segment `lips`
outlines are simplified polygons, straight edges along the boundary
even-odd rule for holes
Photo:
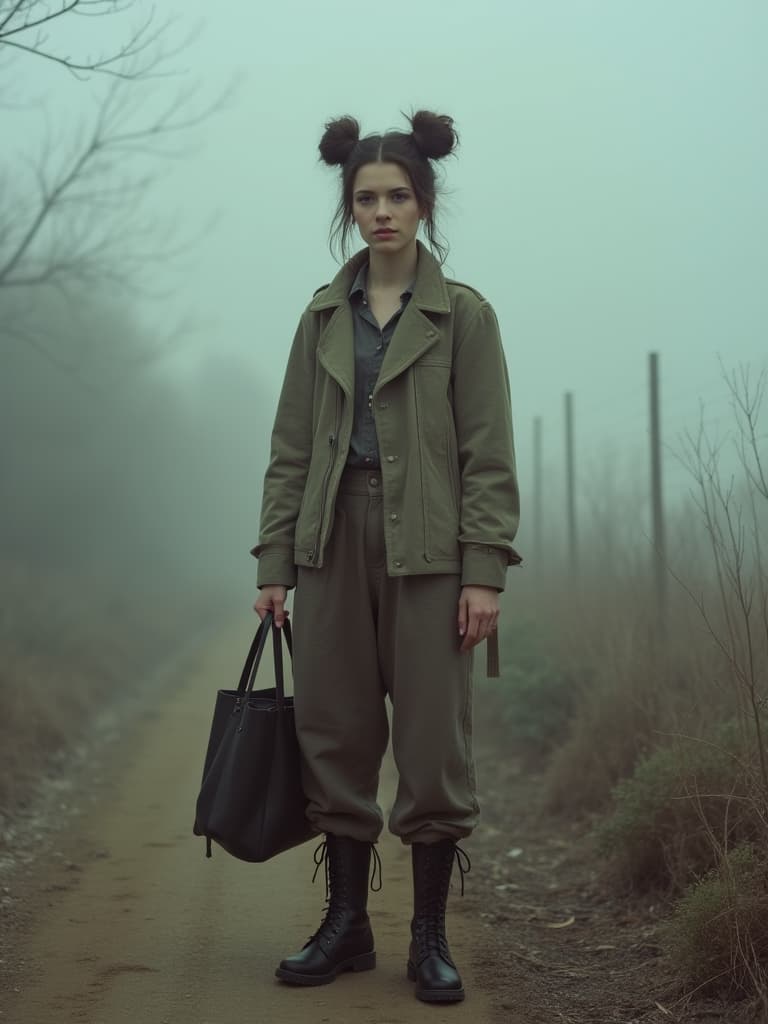
[[[387,237],[392,235],[396,232],[391,229],[381,229],[374,232],[375,235],[381,237]]]

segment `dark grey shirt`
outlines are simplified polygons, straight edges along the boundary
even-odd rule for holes
[[[360,268],[349,292],[354,324],[355,378],[354,415],[352,432],[346,465],[356,468],[371,469],[381,468],[378,441],[372,410],[372,396],[386,349],[413,290],[413,282],[401,295],[401,306],[381,329],[368,306],[367,285],[368,264],[364,263]]]

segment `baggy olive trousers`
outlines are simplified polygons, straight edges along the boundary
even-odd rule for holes
[[[296,726],[304,760],[304,787],[309,800],[308,817],[318,830],[375,843],[385,823],[377,798],[380,766],[390,734],[385,698],[391,698],[392,741],[399,782],[389,821],[390,831],[406,842],[433,842],[449,837],[457,840],[469,835],[479,820],[471,742],[473,651],[461,653],[457,623],[460,582],[459,574],[428,574],[389,578],[386,569],[380,473],[346,468],[341,480],[325,562],[322,569],[299,567],[293,605],[294,656],[293,665]]]

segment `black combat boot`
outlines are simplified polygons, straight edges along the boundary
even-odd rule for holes
[[[409,980],[416,982],[416,996],[424,1002],[454,1002],[463,1000],[465,995],[462,982],[449,950],[445,929],[446,906],[454,858],[458,859],[463,891],[463,876],[470,868],[469,858],[450,838],[431,844],[412,843],[412,857],[414,892],[414,915],[411,925],[412,940],[410,944],[407,971]]]
[[[372,844],[329,834],[324,843],[318,850],[322,851],[319,860],[316,853],[315,859],[318,869],[325,859],[328,907],[319,929],[308,941],[300,952],[282,961],[276,971],[276,977],[296,985],[313,986],[331,983],[342,971],[360,971],[373,969],[376,964],[373,936],[367,911],[367,901]],[[374,849],[374,856],[378,865],[378,855]]]

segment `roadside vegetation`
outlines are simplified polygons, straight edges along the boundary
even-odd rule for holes
[[[498,710],[508,744],[544,773],[544,802],[549,813],[580,822],[592,832],[600,873],[618,899],[662,901],[667,919],[658,940],[677,977],[680,997],[718,994],[768,1012],[768,646],[768,453],[766,446],[765,376],[743,369],[723,376],[733,406],[729,435],[712,437],[704,426],[679,440],[675,447],[691,478],[691,500],[669,518],[667,613],[660,619],[651,577],[649,544],[637,542],[640,502],[604,510],[616,527],[610,537],[602,530],[583,546],[582,570],[570,586],[545,578],[527,584],[528,621],[510,626],[503,641],[502,680],[482,684]]]
[[[248,368],[214,356],[181,386],[167,370],[195,327],[182,290],[147,322],[177,258],[203,226],[157,201],[153,187],[174,165],[181,145],[194,144],[195,130],[221,107],[223,96],[202,108],[195,88],[175,62],[187,41],[179,36],[178,22],[130,0],[0,1],[0,846],[10,835],[18,812],[64,768],[66,758],[88,733],[101,709],[137,686],[238,599],[238,571],[246,581],[259,466],[253,464],[254,394]]]
[[[7,346],[0,376],[0,460],[3,482],[3,529],[0,538],[0,844],[21,808],[60,771],[68,754],[84,739],[102,709],[144,686],[157,670],[203,636],[207,627],[250,600],[251,559],[248,554],[259,473],[242,472],[255,461],[251,437],[257,420],[247,368],[215,360],[181,388],[158,366],[135,368],[145,343],[143,331],[119,302],[84,295],[76,317],[61,302],[40,296],[34,315],[65,349],[74,336],[86,357],[81,372],[66,373],[22,346]]]

